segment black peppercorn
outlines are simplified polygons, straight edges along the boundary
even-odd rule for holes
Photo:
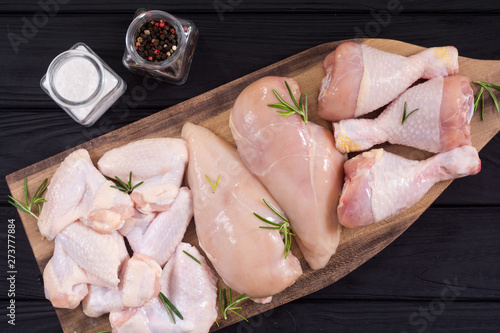
[[[163,61],[172,56],[175,52],[178,41],[177,32],[170,23],[163,20],[156,20],[156,19],[145,23],[138,29],[134,40],[135,44],[135,48],[140,57],[148,61],[155,62]]]

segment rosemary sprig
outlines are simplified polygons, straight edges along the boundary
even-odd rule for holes
[[[191,258],[200,265],[202,265],[202,264],[199,260],[189,253],[187,251],[183,250],[184,253]]]
[[[232,293],[231,288],[228,288],[229,292],[229,298],[227,298],[226,290],[227,289],[223,288],[219,290],[219,297],[220,305],[224,319],[227,319],[227,312],[229,311],[239,316],[244,320],[248,322],[246,318],[237,312],[235,311],[243,308],[240,306],[236,307],[235,305],[244,301],[251,298],[245,294],[242,294],[232,301]]]
[[[106,177],[109,180],[115,182],[116,185],[111,185],[112,188],[115,188],[128,194],[131,194],[133,190],[144,183],[144,181],[142,181],[132,186],[132,172],[130,172],[129,177],[128,184],[123,181],[117,176],[115,176],[116,180]]]
[[[305,103],[303,103],[303,94],[301,94],[298,103],[296,100],[292,92],[290,87],[285,80],[285,84],[294,105],[292,105],[287,102],[279,95],[275,89],[272,90],[275,95],[281,103],[274,103],[268,104],[268,106],[279,109],[277,112],[281,115],[287,117],[295,113],[299,114],[306,125],[308,121],[308,93],[305,94]]]
[[[175,324],[176,322],[174,314],[176,315],[182,320],[184,319],[182,315],[179,311],[165,295],[161,292],[159,293],[159,297],[161,301],[165,307],[170,316],[174,323]]]
[[[45,179],[38,188],[31,200],[28,199],[29,193],[28,195],[27,181],[27,177],[24,180],[24,205],[13,197],[9,195],[7,196],[12,200],[7,202],[9,203],[18,209],[34,217],[38,220],[40,220],[38,216],[33,213],[32,208],[35,204],[38,208],[38,212],[41,213],[41,203],[46,202],[45,198],[41,196],[46,189],[48,185],[47,183],[48,179]]]
[[[479,105],[479,100],[481,99],[482,100],[481,111],[481,119],[483,122],[484,118],[484,98],[485,100],[484,93],[486,91],[488,91],[495,105],[497,112],[500,112],[500,108],[498,100],[491,89],[492,88],[498,90],[500,90],[500,86],[480,81],[474,81],[472,82],[477,84],[482,87],[481,88],[475,98],[474,103],[474,114],[477,110]]]
[[[209,177],[210,176],[206,175],[205,176],[208,180],[210,184],[212,189],[212,193],[215,193],[215,191],[218,185],[220,180],[221,174],[219,174],[217,180],[213,183]]]
[[[279,230],[280,234],[285,236],[284,237],[285,248],[284,253],[285,259],[286,259],[290,251],[292,240],[292,236],[296,235],[288,219],[275,208],[264,199],[262,200],[266,205],[271,210],[283,220],[279,224],[268,220],[264,218],[258,214],[254,212],[253,214],[262,221],[266,223],[271,225],[270,227],[266,226],[261,226],[258,228],[267,229]]]
[[[407,118],[413,113],[419,110],[418,108],[410,112],[411,113],[406,114],[407,110],[407,102],[405,102],[404,105],[404,109],[401,125],[403,125]]]

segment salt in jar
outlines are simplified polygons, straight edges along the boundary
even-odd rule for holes
[[[65,111],[77,122],[86,126],[91,126],[103,115],[126,90],[126,83],[96,54],[85,43],[77,43],[67,51],[60,54],[51,62],[46,73],[40,83],[43,90]]]

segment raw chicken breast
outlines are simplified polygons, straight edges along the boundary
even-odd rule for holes
[[[339,242],[341,228],[337,220],[336,211],[343,182],[343,164],[346,158],[334,148],[333,135],[326,129],[311,122],[305,124],[297,113],[285,118],[268,105],[278,100],[271,90],[276,90],[286,101],[293,104],[284,83],[288,82],[297,101],[300,94],[298,84],[291,78],[265,77],[248,86],[238,97],[231,113],[229,124],[239,152],[244,162],[266,187],[282,208],[297,234],[296,240],[309,266],[314,269],[323,268],[335,252]]]
[[[162,292],[175,306],[183,316],[183,320],[176,317],[176,323],[173,322],[159,298],[155,297],[148,305],[138,308],[131,308],[109,314],[113,332],[119,333],[128,332],[152,333],[187,332],[199,333],[208,332],[217,317],[217,308],[216,303],[217,295],[216,278],[205,260],[196,248],[186,243],[180,243],[175,252],[164,268],[160,280],[162,287]],[[187,252],[200,261],[200,265],[182,251]]]
[[[50,301],[54,307],[73,309],[77,307],[82,299],[87,295],[88,291],[87,283],[103,284],[100,280],[84,271],[64,250],[61,244],[56,236],[54,254],[47,264],[44,270],[43,275],[45,297]]]
[[[161,285],[159,279],[163,269],[150,257],[142,254],[133,254],[135,255],[122,266],[120,277],[120,284],[118,290],[113,290],[102,286],[90,285],[88,294],[83,301],[82,305],[84,313],[90,317],[98,317],[109,312],[120,311],[127,307],[140,307],[149,303],[153,298],[157,296],[161,289]]]
[[[62,230],[71,223],[79,219],[87,225],[100,232],[110,232],[120,228],[126,220],[133,215],[133,203],[128,195],[116,189],[111,188],[112,182],[106,180],[93,165],[88,152],[83,148],[70,154],[61,164],[52,178],[45,197],[47,201],[43,206],[38,224],[41,234],[51,240]]]
[[[205,128],[187,122],[182,129],[182,136],[188,143],[190,155],[187,176],[188,183],[193,193],[193,201],[196,230],[200,245],[226,284],[240,293],[245,293],[259,302],[269,302],[271,296],[280,292],[295,282],[302,272],[299,260],[290,252],[287,258],[284,257],[284,244],[278,230],[261,229],[265,224],[254,216],[254,212],[276,223],[282,222],[261,200],[265,199],[280,211],[281,210],[270,194],[251,172],[246,167],[234,148]],[[220,180],[217,187],[213,190],[206,176],[210,177],[214,183],[220,174]]]
[[[137,229],[132,229],[130,233],[134,236],[128,239],[133,241],[130,244],[135,253],[142,253],[152,257],[161,267],[165,264],[172,254],[183,238],[187,228],[193,216],[193,211],[191,191],[186,187],[181,187],[175,200],[167,211],[159,213],[149,225],[142,235],[139,235],[139,232],[133,232]]]
[[[409,89],[388,106],[377,119],[348,119],[333,124],[337,150],[345,153],[365,150],[377,144],[387,141],[394,144],[400,144],[417,148],[435,153],[447,151],[463,145],[471,145],[470,122],[474,109],[474,100],[473,91],[467,78],[460,76],[453,76],[445,78],[437,77]],[[407,104],[406,113],[407,117],[402,125],[405,103]],[[414,109],[419,109],[412,113]]]
[[[167,138],[155,138],[135,141],[121,147],[113,149],[104,154],[98,162],[98,168],[105,175],[113,179],[117,176],[124,181],[128,181],[130,172],[132,172],[132,184],[136,184],[142,181],[145,181],[131,193],[131,198],[135,203],[138,210],[144,213],[163,211],[169,207],[177,196],[182,180],[188,156],[185,142],[181,139]]]
[[[444,153],[438,154],[424,161],[409,160],[387,152],[382,149],[375,149],[361,154],[345,163],[346,180],[338,208],[338,214],[341,225],[351,228],[360,227],[384,220],[410,207],[420,200],[435,183],[478,173],[481,167],[481,163],[475,148],[471,146],[463,146]]]
[[[103,286],[116,290],[120,281],[118,277],[119,269],[123,261],[129,258],[125,245],[123,237],[116,231],[109,234],[103,234],[99,233],[79,222],[74,222],[68,226],[56,237],[68,255],[82,268],[88,273],[93,275],[101,281]]]
[[[323,64],[326,75],[323,80],[318,99],[318,116],[331,121],[335,121],[357,117],[375,110],[390,102],[420,78],[428,79],[458,73],[458,51],[453,47],[445,47],[431,48],[409,57],[402,56],[382,51],[363,44],[358,44],[351,42],[347,42],[338,46],[336,50],[327,56]]]

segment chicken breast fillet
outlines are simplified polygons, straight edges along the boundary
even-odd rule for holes
[[[207,129],[187,122],[182,129],[182,136],[188,143],[190,154],[187,176],[187,181],[192,191],[196,232],[201,246],[219,274],[227,285],[240,293],[245,293],[257,301],[264,302],[270,301],[269,297],[292,285],[302,272],[299,260],[290,252],[286,259],[284,255],[284,245],[279,231],[259,228],[267,225],[253,215],[256,213],[276,223],[282,221],[263,203],[264,198],[281,211],[271,195],[251,172],[246,167],[234,148]],[[218,182],[214,190],[207,177],[211,179],[212,184]]]
[[[338,152],[334,146],[333,134],[328,130],[309,121],[305,124],[298,113],[285,117],[267,104],[278,102],[273,89],[287,102],[293,104],[285,85],[285,81],[289,83],[296,100],[299,100],[300,90],[294,79],[280,77],[265,77],[246,87],[238,97],[232,110],[229,124],[239,152],[242,159],[248,167],[266,187],[284,211],[297,234],[296,240],[309,266],[314,269],[323,268],[335,252],[339,243],[341,227],[338,221],[336,211],[343,182],[343,165],[345,161],[344,155]]]

